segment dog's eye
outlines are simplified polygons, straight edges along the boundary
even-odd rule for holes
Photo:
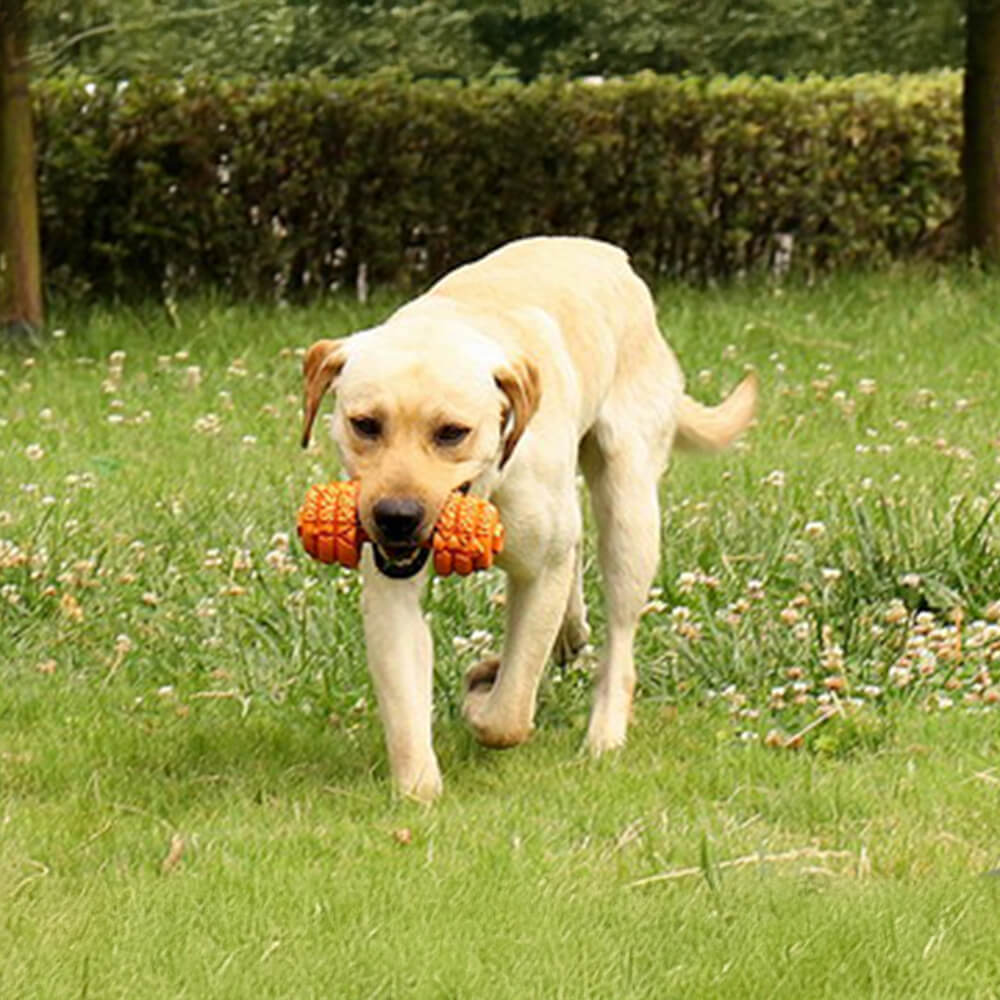
[[[352,417],[349,421],[354,432],[358,436],[364,439],[371,440],[377,439],[381,435],[382,427],[381,423],[378,419],[371,417]]]
[[[471,431],[471,428],[457,424],[445,424],[436,429],[434,436],[435,443],[442,446],[449,446],[458,444],[466,438]]]

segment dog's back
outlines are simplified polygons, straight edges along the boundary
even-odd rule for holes
[[[583,393],[582,411],[591,419],[616,382],[629,381],[641,372],[656,373],[661,390],[680,389],[680,371],[657,326],[654,303],[646,284],[632,271],[627,254],[616,246],[584,237],[534,237],[513,242],[445,276],[422,297],[427,300],[446,298],[463,304],[471,310],[490,317],[505,316],[517,327],[522,347],[538,335],[532,331],[532,312],[542,311],[554,325]]]

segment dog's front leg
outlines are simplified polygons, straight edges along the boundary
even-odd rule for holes
[[[438,796],[442,789],[441,775],[432,744],[432,724],[433,650],[430,632],[421,610],[420,601],[426,570],[409,580],[388,579],[376,569],[369,550],[363,560],[362,611],[369,669],[375,687],[379,710],[384,729],[389,762],[394,784],[402,795],[426,802]]]
[[[479,742],[486,746],[497,748],[511,747],[526,741],[532,732],[538,686],[561,625],[575,572],[574,552],[571,547],[558,560],[545,562],[543,571],[530,576],[508,575],[506,638],[500,660],[487,661],[471,669],[467,675],[463,714]]]

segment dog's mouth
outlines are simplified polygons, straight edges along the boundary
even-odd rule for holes
[[[392,579],[407,579],[417,574],[424,566],[430,553],[429,548],[417,546],[402,546],[398,545],[388,546],[374,543],[373,548],[375,562],[378,569],[382,574]]]
[[[377,569],[384,575],[393,579],[407,579],[416,575],[426,564],[430,551],[429,547],[412,541],[391,543],[383,540],[373,542],[374,559]],[[457,492],[467,496],[472,486],[472,481],[467,481],[457,488]]]

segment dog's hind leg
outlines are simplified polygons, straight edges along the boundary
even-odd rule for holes
[[[657,483],[666,458],[644,444],[605,452],[594,437],[586,442],[581,456],[598,530],[598,556],[603,578],[607,620],[607,633],[597,669],[594,699],[586,741],[591,753],[598,754],[622,746],[626,738],[636,680],[633,652],[634,635],[658,563],[660,522]]]
[[[565,666],[572,662],[584,648],[589,640],[590,630],[587,620],[587,613],[583,590],[583,545],[581,540],[576,543],[574,578],[562,624],[553,651],[553,658],[558,665]]]

